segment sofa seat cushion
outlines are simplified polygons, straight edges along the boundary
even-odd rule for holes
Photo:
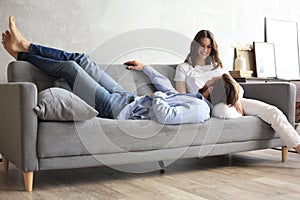
[[[198,146],[204,144],[214,144],[231,143],[249,141],[257,141],[266,140],[278,137],[270,126],[257,117],[251,116],[245,116],[240,118],[223,120],[223,119],[212,118],[203,123],[195,124],[169,125],[164,125],[148,120],[115,120],[96,118],[87,121],[79,122],[39,122],[38,149],[38,154],[39,158],[86,155],[93,154],[103,154],[127,152],[133,152],[164,149],[169,149],[181,147]]]

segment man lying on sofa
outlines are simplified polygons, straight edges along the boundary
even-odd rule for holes
[[[135,98],[131,93],[127,92],[117,83],[93,61],[85,54],[71,53],[30,43],[21,35],[16,26],[14,17],[9,17],[9,29],[2,33],[2,43],[7,52],[17,60],[27,61],[31,63],[48,75],[57,77],[61,77],[65,79],[73,90],[75,94],[87,102],[91,102],[92,99],[96,109],[99,113],[98,117],[117,119],[152,119],[164,124],[196,123],[203,122],[210,117],[210,104],[206,98],[214,97],[214,99],[218,99],[215,104],[223,103],[232,106],[238,101],[238,86],[235,85],[230,76],[225,74],[219,77],[215,77],[207,82],[205,88],[198,90],[202,93],[190,94],[179,94],[173,87],[169,80],[151,67],[138,61],[129,61],[124,64],[129,65],[128,69],[143,71],[149,78],[158,91],[153,94]],[[295,130],[279,110],[275,110],[275,115],[281,115],[270,122],[272,126],[288,146],[292,147],[300,154],[300,137]],[[93,96],[87,95],[88,91],[95,91]],[[217,89],[218,84],[224,89]]]
[[[173,87],[168,79],[148,65],[145,65],[137,61],[131,61],[124,63],[130,65],[129,69],[142,71],[147,75],[158,91],[153,94],[135,98],[132,94],[126,91],[92,60],[87,54],[71,53],[31,43],[22,36],[16,26],[14,16],[9,17],[9,29],[2,34],[2,43],[7,52],[17,60],[27,61],[31,63],[48,75],[57,77],[61,77],[65,79],[75,94],[87,102],[92,102],[93,106],[98,112],[99,117],[115,119],[152,119],[165,124],[196,123],[202,122],[210,117],[210,103],[200,94],[184,95],[177,92]],[[92,96],[88,91],[95,91]]]

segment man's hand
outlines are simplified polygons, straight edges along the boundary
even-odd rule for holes
[[[123,64],[128,65],[128,69],[130,70],[134,70],[141,71],[144,69],[145,65],[146,64],[140,63],[142,62],[135,60],[131,60],[133,61],[128,61]]]
[[[156,91],[153,95],[153,97],[160,97],[164,98],[164,99],[168,97],[169,96],[165,93],[160,91]]]
[[[157,91],[153,93],[150,93],[147,95],[153,99],[155,96],[159,96],[165,99],[166,98],[169,96],[167,94],[160,91]]]

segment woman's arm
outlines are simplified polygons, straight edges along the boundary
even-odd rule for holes
[[[185,63],[181,63],[183,64],[179,64],[176,68],[175,76],[174,77],[175,85],[175,89],[180,93],[186,94],[187,92],[187,87],[186,83],[187,77],[187,73],[189,70],[189,68],[187,64]]]
[[[184,93],[184,95],[187,91],[186,90],[186,83],[185,82],[177,81],[175,83],[175,87],[178,92],[180,93]]]

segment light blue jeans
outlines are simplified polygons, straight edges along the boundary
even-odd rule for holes
[[[31,44],[28,53],[22,52],[18,54],[17,60],[27,61],[31,63],[48,75],[65,79],[75,94],[85,101],[99,112],[99,117],[114,119],[124,106],[134,100],[133,94],[127,92],[87,55],[86,54],[70,53],[60,50],[34,44]]]

